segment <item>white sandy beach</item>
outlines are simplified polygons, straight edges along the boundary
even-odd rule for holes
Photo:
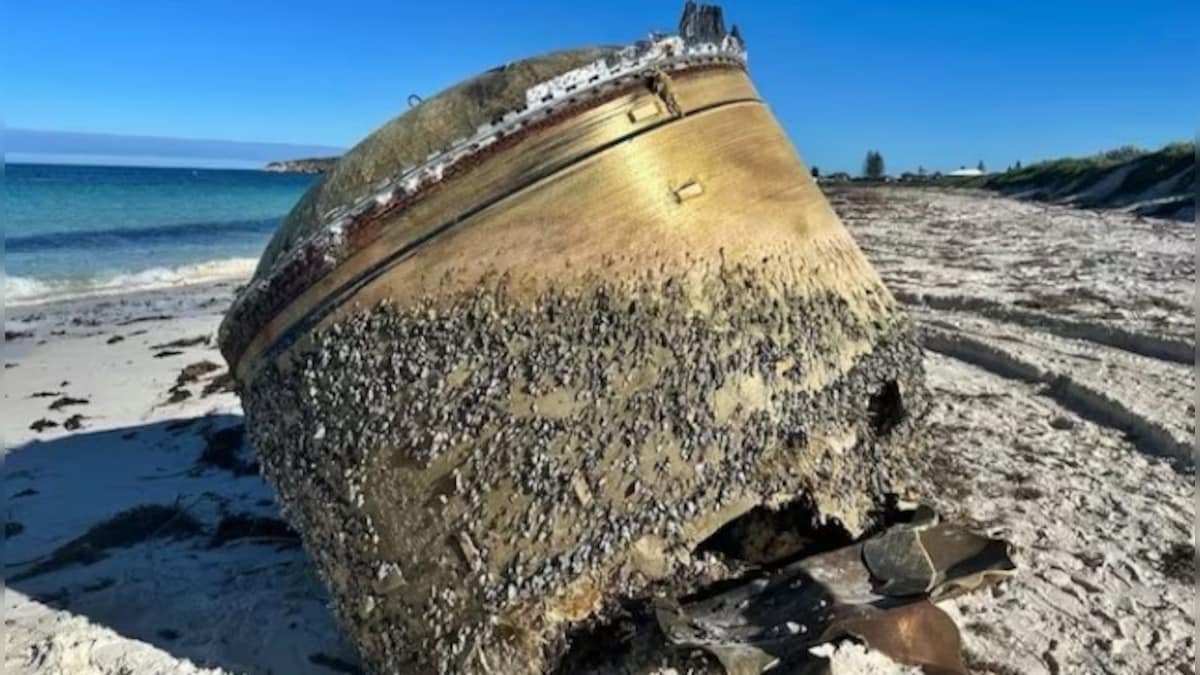
[[[180,539],[158,538],[131,547],[113,549],[100,561],[9,583],[6,598],[7,673],[153,673],[200,672],[202,665],[234,672],[332,672],[310,660],[354,664],[353,650],[340,639],[302,549],[284,542],[246,539],[210,548],[211,538],[224,514],[277,515],[271,492],[261,478],[197,464],[208,434],[241,425],[240,404],[230,390],[203,395],[204,388],[225,371],[211,340],[190,346],[154,347],[180,340],[187,344],[212,335],[234,287],[229,283],[20,309],[24,330],[34,325],[35,335],[5,345],[3,434],[8,448],[5,476],[7,520],[24,528],[6,542],[6,576],[11,578],[60,545],[119,512],[141,505],[177,505],[204,525],[204,533]],[[222,365],[185,387],[191,397],[172,404],[170,390],[184,366],[207,361]],[[48,407],[64,396],[88,401],[51,411]],[[60,424],[39,433],[28,427],[41,418]],[[81,428],[68,432],[62,425],[75,414],[83,415]]]
[[[919,497],[949,516],[1015,542],[1020,572],[997,589],[945,604],[963,633],[969,666],[978,673],[1193,673],[1195,656],[1193,502],[1194,225],[1020,202],[993,196],[904,189],[839,188],[830,198],[894,292],[908,303],[926,338],[928,384],[936,395],[926,454],[934,480]],[[226,369],[212,338],[239,278],[190,286],[8,308],[2,373],[6,519],[4,673],[358,673],[355,650],[341,637],[304,552],[274,521],[280,517],[269,486],[253,471],[250,447],[236,448],[242,412],[236,395],[221,383]],[[75,547],[71,560],[55,562],[50,553],[121,512],[148,504],[178,515],[160,522],[150,539],[126,545]],[[850,649],[838,658],[837,672],[868,672],[863,654]],[[225,468],[199,461],[213,443],[228,450]],[[39,431],[30,427],[41,419],[55,424]]]

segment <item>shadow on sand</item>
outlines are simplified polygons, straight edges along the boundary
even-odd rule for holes
[[[100,431],[82,431],[16,447],[5,456],[6,530],[4,574],[13,593],[6,600],[9,619],[60,628],[74,615],[167,653],[148,653],[147,668],[170,671],[172,657],[240,673],[360,673],[354,650],[341,635],[327,606],[328,596],[294,535],[282,523],[269,486],[253,471],[253,458],[238,415],[210,415]],[[208,461],[213,455],[230,460],[224,465]],[[9,662],[23,645],[9,646]],[[93,663],[100,651],[85,646]]]

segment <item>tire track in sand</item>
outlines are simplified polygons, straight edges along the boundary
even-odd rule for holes
[[[1195,362],[1195,345],[1181,340],[1153,336],[1131,331],[1112,325],[1066,319],[1040,312],[1016,309],[1010,305],[982,298],[957,295],[939,295],[894,291],[896,298],[907,305],[946,311],[961,311],[977,314],[986,318],[1015,324],[1032,329],[1045,331],[1064,338],[1088,341],[1151,358],[1190,365]]]
[[[1177,439],[1171,431],[1160,423],[1134,411],[1129,406],[1106,393],[1073,378],[1068,374],[1046,369],[994,344],[922,322],[921,331],[925,347],[940,354],[977,366],[1002,377],[1043,385],[1042,393],[1069,411],[1094,423],[1122,431],[1137,450],[1147,454],[1171,459],[1176,469],[1181,471],[1195,468],[1191,445]]]

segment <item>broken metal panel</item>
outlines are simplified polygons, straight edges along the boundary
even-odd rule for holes
[[[910,527],[898,527],[863,544],[862,551],[863,560],[874,577],[879,580],[878,591],[888,596],[903,596],[929,593],[937,581],[937,571],[921,540],[917,529]]]
[[[759,673],[776,668],[799,668],[816,659],[809,650],[819,644],[843,638],[856,638],[900,663],[922,667],[925,672],[965,675],[959,632],[951,619],[930,601],[949,597],[950,593],[990,585],[1014,573],[1010,544],[951,525],[927,522],[894,526],[860,543],[805,558],[701,600],[676,604],[660,601],[654,615],[670,644],[703,648],[714,655],[730,674]]]

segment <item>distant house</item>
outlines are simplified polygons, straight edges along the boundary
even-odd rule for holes
[[[985,172],[977,168],[972,168],[960,167],[959,169],[951,172],[948,175],[952,177],[973,177],[985,175]]]

